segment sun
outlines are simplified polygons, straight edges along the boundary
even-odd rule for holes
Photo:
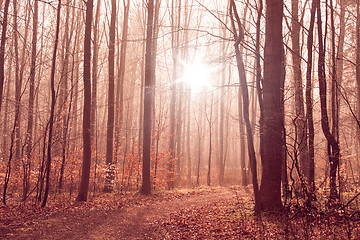
[[[212,68],[203,62],[199,59],[198,59],[191,63],[183,63],[184,69],[182,80],[190,89],[192,93],[198,93],[204,90],[205,89],[210,89],[212,88],[211,79]]]

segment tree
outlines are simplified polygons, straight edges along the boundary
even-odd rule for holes
[[[93,52],[92,73],[92,82],[91,113],[91,138],[94,139],[96,138],[96,132],[97,102],[97,95],[98,69],[98,65],[99,39],[99,26],[100,10],[101,2],[103,1],[97,1],[94,24],[93,39]]]
[[[174,161],[175,157],[176,138],[176,113],[177,91],[177,84],[176,80],[178,76],[178,68],[179,46],[179,33],[176,29],[176,25],[178,25],[180,20],[178,18],[180,17],[176,13],[175,8],[178,6],[175,6],[176,0],[172,0],[171,13],[171,26],[172,30],[171,41],[172,54],[173,64],[173,70],[172,75],[173,81],[171,84],[171,89],[170,112],[170,133],[171,135],[169,141],[169,149],[171,153],[168,164],[168,188],[172,190],[175,186]]]
[[[60,22],[61,4],[61,0],[59,0],[57,12],[57,16],[56,33],[54,46],[52,62],[51,75],[50,83],[51,85],[51,107],[50,111],[49,128],[48,143],[47,152],[46,175],[46,182],[44,196],[42,203],[42,207],[45,207],[46,205],[49,192],[50,184],[50,174],[52,158],[52,138],[53,134],[54,118],[54,114],[56,101],[55,84],[56,59],[57,53],[58,42],[59,36]]]
[[[210,186],[211,184],[211,174],[212,152],[213,150],[212,141],[213,129],[212,131],[213,125],[213,117],[214,99],[214,95],[212,91],[211,96],[210,111],[209,116],[206,111],[206,119],[208,123],[209,127],[209,147],[208,158],[208,162],[207,181],[207,186]]]
[[[72,101],[68,97],[68,86],[70,59],[70,47],[72,35],[74,31],[74,8],[72,8],[73,11],[71,15],[70,9],[70,0],[68,0],[66,9],[66,13],[65,28],[63,38],[63,48],[61,53],[62,61],[62,67],[60,79],[60,87],[59,106],[58,113],[60,117],[62,126],[58,128],[61,141],[61,156],[62,158],[60,170],[60,174],[58,188],[59,193],[61,193],[62,186],[67,156],[68,135],[69,129],[69,123]],[[70,98],[73,94],[73,91],[70,92]],[[73,16],[72,18],[71,25],[70,23],[71,16]]]
[[[129,20],[130,0],[124,0],[124,16],[122,33],[121,42],[118,71],[118,76],[116,94],[116,106],[115,129],[115,138],[116,156],[113,157],[116,159],[120,145],[121,140],[120,137],[120,132],[123,121],[124,103],[123,105],[124,97],[124,89],[125,69],[127,49],[128,33],[129,28],[128,24]]]
[[[154,94],[152,93],[153,89],[154,80],[152,78],[152,68],[154,64],[154,57],[152,53],[153,47],[153,31],[154,9],[154,0],[148,0],[147,5],[148,10],[147,25],[146,43],[145,64],[145,78],[144,101],[144,108],[143,131],[143,161],[142,180],[142,184],[140,192],[148,195],[152,193],[151,180],[150,168],[151,150],[151,142],[152,120],[152,114],[153,100]]]
[[[329,200],[337,200],[339,197],[337,190],[337,185],[336,181],[337,175],[337,169],[339,165],[340,149],[339,144],[334,135],[330,131],[329,121],[327,109],[327,88],[325,70],[325,49],[323,41],[322,24],[321,12],[320,1],[316,0],[317,16],[318,37],[319,47],[318,73],[319,87],[320,96],[321,112],[321,126],[325,137],[329,145],[329,149],[328,154],[330,166],[330,193]]]
[[[302,173],[307,180],[309,179],[309,171],[307,151],[307,145],[306,122],[304,110],[304,102],[302,81],[301,60],[300,37],[300,30],[301,24],[299,21],[299,0],[292,0],[291,3],[292,12],[291,27],[292,51],[292,56],[295,92],[295,111],[296,137],[297,141],[295,146],[299,155],[301,170],[302,168]]]
[[[108,111],[107,134],[107,141],[106,154],[107,174],[104,188],[103,192],[112,192],[113,190],[114,170],[112,169],[113,159],[113,149],[114,117],[114,105],[115,107],[114,98],[115,89],[114,84],[114,70],[115,66],[114,62],[115,46],[115,31],[116,9],[116,0],[111,0],[112,6],[110,26],[109,43],[109,54],[108,58],[109,62],[109,74],[108,97]]]
[[[241,93],[242,99],[242,106],[238,107],[242,109],[242,116],[240,115],[239,117],[244,119],[246,129],[248,144],[248,151],[251,169],[252,174],[252,178],[253,188],[255,199],[255,212],[260,212],[259,191],[257,177],[257,166],[254,146],[253,141],[253,133],[250,121],[249,110],[249,98],[244,62],[239,48],[239,44],[243,41],[244,36],[243,29],[236,7],[234,0],[230,0],[230,15],[233,32],[234,36],[235,44],[234,44],[240,84],[241,89],[239,91],[239,96]],[[236,20],[237,27],[236,28],[235,21]]]
[[[309,172],[308,179],[310,186],[311,194],[314,198],[315,184],[315,174],[314,170],[315,166],[314,161],[314,134],[313,111],[312,88],[312,74],[313,52],[313,37],[315,20],[316,8],[315,1],[312,2],[311,11],[310,24],[308,32],[307,47],[308,58],[307,62],[306,79],[306,114],[308,134],[308,146],[309,160],[308,158],[309,164]]]
[[[219,184],[223,186],[224,180],[225,171],[226,155],[226,147],[224,147],[225,141],[224,130],[225,108],[225,101],[224,97],[225,95],[226,73],[225,75],[226,68],[225,61],[223,62],[222,71],[221,82],[222,86],[220,96],[221,96],[220,103],[220,108],[219,137]],[[222,50],[221,55],[221,57],[225,59],[226,53],[225,41],[221,46]],[[245,169],[243,167],[242,171],[242,175],[243,185],[246,185],[247,185],[247,178],[245,174],[244,176],[244,171]],[[224,28],[223,27],[222,32],[223,36],[222,37],[226,38],[226,29]],[[190,127],[190,123],[188,121],[188,128]],[[189,100],[189,107],[190,105],[190,98]],[[190,131],[188,129],[188,135]],[[190,153],[188,157],[189,159],[190,157]],[[244,182],[244,180],[246,180],[246,184]],[[190,115],[189,118],[190,120]],[[244,162],[245,164],[245,159]]]
[[[33,32],[32,41],[31,60],[30,72],[29,83],[30,84],[29,91],[28,115],[27,131],[25,143],[26,149],[26,169],[24,169],[23,197],[25,199],[29,188],[29,184],[31,171],[32,149],[33,130],[34,120],[34,111],[35,89],[35,84],[36,66],[37,44],[38,19],[38,0],[34,0],[33,24]]]
[[[3,90],[5,78],[4,74],[5,64],[5,52],[6,38],[7,40],[6,35],[8,20],[8,11],[10,0],[6,0],[5,3],[4,10],[4,14],[2,22],[2,32],[0,46],[0,110],[1,112],[1,108],[3,96]]]
[[[259,133],[260,141],[260,153],[262,159],[263,153],[263,122],[264,122],[263,117],[264,113],[263,112],[264,108],[263,99],[263,91],[262,87],[263,83],[262,75],[261,58],[260,47],[261,35],[260,37],[261,29],[261,18],[263,14],[263,0],[259,0],[259,4],[257,13],[256,30],[255,51],[255,59],[256,65],[255,63],[256,75],[256,85],[257,95],[259,104],[260,114],[259,121],[259,125],[260,135]]]
[[[282,209],[281,196],[281,186],[282,142],[282,130],[283,126],[281,118],[281,92],[280,88],[281,84],[282,60],[282,28],[283,0],[266,0],[266,20],[264,58],[264,63],[263,98],[263,118],[262,141],[262,175],[260,191],[260,207],[262,211],[277,211]]]
[[[84,44],[84,74],[84,99],[83,122],[83,154],[82,171],[77,201],[87,201],[88,190],[89,186],[90,173],[91,161],[91,114],[91,33],[93,13],[93,0],[87,0],[86,5],[85,33]]]

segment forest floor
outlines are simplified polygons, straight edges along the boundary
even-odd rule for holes
[[[295,208],[285,214],[266,214],[254,215],[253,208],[252,192],[250,188],[239,187],[227,188],[207,188],[188,190],[180,190],[169,192],[160,192],[150,196],[142,196],[138,195],[124,196],[117,194],[107,194],[84,203],[63,204],[50,206],[45,208],[20,208],[0,207],[0,239],[142,239],[299,239],[360,239],[360,217],[354,213],[350,216],[347,212],[336,211],[324,213],[318,209],[308,212]]]

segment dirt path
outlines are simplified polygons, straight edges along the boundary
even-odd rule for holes
[[[169,218],[172,214],[185,209],[192,208],[199,208],[207,204],[211,204],[221,200],[229,199],[235,196],[235,192],[229,189],[217,189],[198,193],[191,193],[183,195],[177,198],[155,199],[149,201],[149,203],[140,205],[134,204],[127,205],[119,209],[106,211],[102,210],[90,210],[85,212],[77,211],[58,213],[42,219],[35,219],[29,224],[1,236],[5,239],[60,239],[62,240],[69,239],[161,239],[165,236],[159,236],[158,231],[154,231],[154,227],[157,221]]]

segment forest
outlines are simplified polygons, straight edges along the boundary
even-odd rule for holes
[[[319,236],[331,236],[335,239],[355,239],[360,236],[360,186],[360,156],[357,150],[360,145],[360,2],[356,0],[58,0],[0,0],[1,39],[0,44],[0,214],[0,232],[16,224],[14,219],[24,214],[23,218],[60,208],[89,208],[94,205],[115,206],[141,205],[153,201],[169,201],[173,206],[171,220],[157,219],[155,210],[150,212],[161,228],[154,239],[211,239],[284,238],[315,239]],[[201,226],[192,213],[176,212],[175,206],[185,208],[185,202],[195,202],[199,208],[204,199],[210,203],[206,209],[216,216],[211,222],[224,225],[194,238],[191,226]],[[236,223],[255,221],[260,232],[242,229],[224,233]],[[286,227],[271,235],[271,226],[277,219]],[[239,213],[231,218],[238,220],[227,222],[229,215],[223,208]],[[168,236],[163,232],[169,225],[178,227]],[[299,225],[304,232],[295,233]],[[181,229],[185,221],[188,230]]]

